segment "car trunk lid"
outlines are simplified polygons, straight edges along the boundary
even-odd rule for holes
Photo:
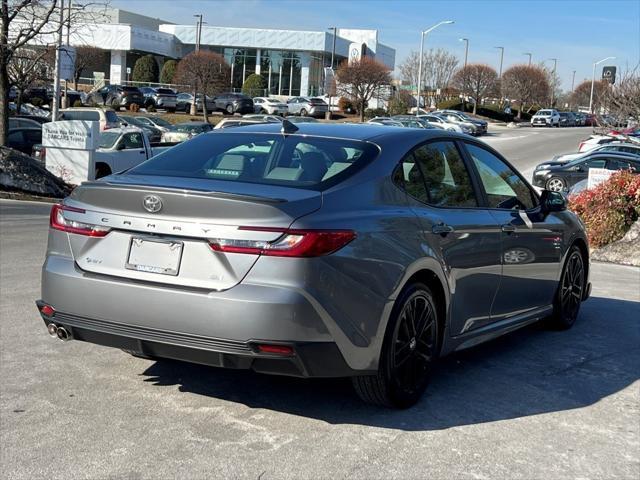
[[[274,241],[283,234],[277,231],[288,228],[296,218],[317,210],[321,204],[321,192],[302,189],[218,181],[154,176],[120,175],[108,181],[86,183],[76,189],[64,204],[83,211],[65,211],[65,217],[73,221],[112,228],[106,236],[98,238],[69,234],[70,243],[76,263],[84,271],[147,282],[214,290],[226,290],[238,284],[251,269],[260,254],[216,252],[209,246],[217,240],[252,241]],[[245,227],[258,227],[252,230]]]

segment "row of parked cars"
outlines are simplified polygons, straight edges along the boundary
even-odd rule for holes
[[[539,126],[554,127],[594,126],[597,126],[597,120],[595,115],[581,112],[566,112],[553,109],[541,109],[531,118],[531,126],[535,127]]]
[[[481,119],[472,116],[464,112],[453,110],[437,110],[429,113],[420,113],[417,115],[397,115],[390,117],[377,117],[372,119],[367,123],[382,124],[380,125],[415,128],[435,128],[459,133],[463,133],[474,136],[480,136],[486,134],[488,130],[488,123]]]

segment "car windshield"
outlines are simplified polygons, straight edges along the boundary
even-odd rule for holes
[[[119,138],[122,133],[115,131],[106,131],[101,133],[100,137],[99,148],[103,148],[108,149],[112,148]]]
[[[126,116],[121,116],[120,119],[126,123],[134,125],[140,126],[144,125],[140,120],[134,117]]]
[[[171,127],[172,125],[171,123],[164,119],[160,117],[145,117],[153,123],[164,127]]]
[[[551,115],[551,111],[549,110],[541,110],[536,113],[536,116],[547,116]]]
[[[322,190],[348,177],[377,156],[379,150],[375,145],[365,142],[340,139],[341,140],[295,135],[284,136],[277,134],[224,132],[200,136],[162,153],[127,173],[135,175],[156,175],[245,182]]]

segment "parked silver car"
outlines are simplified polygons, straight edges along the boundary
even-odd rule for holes
[[[294,115],[318,117],[323,117],[328,110],[328,104],[320,98],[297,97],[293,97],[287,103],[289,115]]]
[[[471,137],[434,129],[392,128],[374,125],[298,124],[284,122],[208,132],[173,148],[128,171],[79,186],[51,211],[48,249],[42,272],[42,293],[37,305],[51,335],[116,347],[149,358],[171,358],[224,367],[252,369],[259,372],[308,377],[352,377],[356,391],[366,402],[405,408],[420,399],[438,357],[477,344],[549,316],[553,327],[570,328],[590,290],[588,246],[584,229],[575,215],[566,210],[564,196],[545,191],[541,197],[496,151]]]

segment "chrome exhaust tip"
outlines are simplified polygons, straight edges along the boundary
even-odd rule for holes
[[[47,327],[48,332],[52,337],[56,337],[57,336],[58,326],[53,323],[49,323]]]
[[[56,335],[60,340],[65,341],[70,340],[70,335],[64,327],[60,326],[61,327],[57,327]]]

